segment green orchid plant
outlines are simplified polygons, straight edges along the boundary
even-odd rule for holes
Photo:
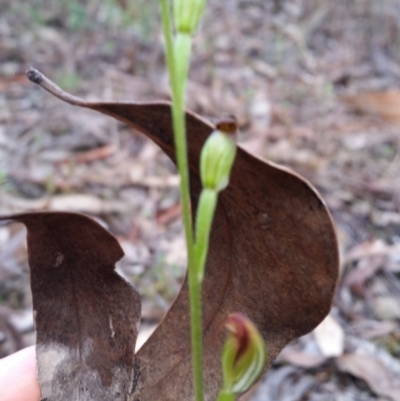
[[[202,342],[201,290],[209,242],[209,238],[219,193],[228,186],[230,173],[236,153],[237,120],[233,117],[223,119],[216,124],[214,130],[204,145],[201,153],[200,164],[201,179],[203,187],[199,200],[194,229],[191,217],[191,207],[189,189],[189,178],[185,118],[186,91],[191,53],[192,40],[198,28],[206,6],[206,0],[174,0],[172,5],[168,0],[160,0],[163,28],[165,40],[167,62],[172,95],[172,114],[178,170],[181,178],[180,193],[187,249],[191,331],[193,374],[196,401],[203,401]],[[229,334],[223,353],[223,386],[218,401],[234,400],[236,394],[246,391],[258,377],[265,365],[266,357],[266,348],[261,336],[252,322],[243,315],[236,313],[229,316],[226,324]]]

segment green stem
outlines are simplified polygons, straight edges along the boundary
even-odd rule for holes
[[[232,392],[228,392],[223,389],[222,389],[218,396],[217,401],[235,401],[235,396]]]
[[[189,289],[191,328],[192,358],[193,373],[195,392],[195,397],[196,401],[203,401],[203,372],[202,368],[203,362],[202,326],[201,299],[201,284],[198,279],[196,272],[189,268],[188,277]]]
[[[196,268],[198,279],[201,283],[204,276],[205,265],[209,246],[209,238],[215,211],[217,203],[218,193],[216,190],[205,188],[203,188],[198,205],[196,219],[196,230],[194,250],[194,264]]]
[[[189,262],[193,243],[193,233],[191,215],[190,197],[189,188],[189,179],[186,138],[185,119],[184,106],[186,85],[179,84],[177,71],[174,53],[174,49],[171,26],[171,19],[168,0],[160,0],[161,4],[162,16],[166,46],[166,56],[172,92],[172,112],[175,144],[178,170],[181,178],[180,185],[181,198],[183,218],[186,238],[188,251],[188,256]],[[184,79],[186,83],[186,77]]]
[[[190,41],[185,38],[179,38],[179,42],[175,43],[177,49],[184,48],[183,54],[174,52],[174,46],[172,34],[170,10],[168,0],[160,0],[161,4],[162,17],[166,47],[166,55],[172,92],[172,112],[177,164],[181,180],[180,183],[180,191],[182,210],[186,239],[188,259],[188,278],[190,309],[191,331],[192,357],[195,396],[197,401],[203,401],[202,345],[201,290],[201,286],[197,279],[196,271],[193,262],[193,234],[189,186],[189,177],[185,120],[185,98],[187,75],[183,76],[180,73],[186,72],[190,56]],[[180,64],[178,67],[177,60]]]

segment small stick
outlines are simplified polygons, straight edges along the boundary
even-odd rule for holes
[[[36,69],[30,66],[26,73],[27,78],[32,82],[40,86],[58,98],[72,105],[88,107],[88,102],[76,96],[70,94],[64,91],[53,82],[49,79],[46,76]]]

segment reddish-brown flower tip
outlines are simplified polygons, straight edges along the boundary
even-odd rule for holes
[[[234,364],[239,360],[244,353],[248,347],[250,339],[250,334],[247,325],[248,318],[241,313],[237,312],[229,315],[225,323],[226,328],[232,335],[235,341],[236,351],[235,355]]]
[[[226,327],[229,332],[228,338],[225,344],[222,361],[223,367],[224,387],[224,391],[236,394],[244,392],[256,381],[266,364],[267,352],[263,338],[256,327],[251,320],[247,318],[244,314],[236,312],[229,315],[225,324]]]
[[[216,120],[215,125],[216,129],[232,136],[236,139],[238,128],[238,122],[235,116],[234,115],[230,115]]]

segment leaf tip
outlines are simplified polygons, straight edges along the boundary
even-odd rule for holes
[[[31,67],[26,71],[26,75],[29,80],[34,83],[39,85],[42,83],[43,79],[43,75],[36,69],[32,67]]]

